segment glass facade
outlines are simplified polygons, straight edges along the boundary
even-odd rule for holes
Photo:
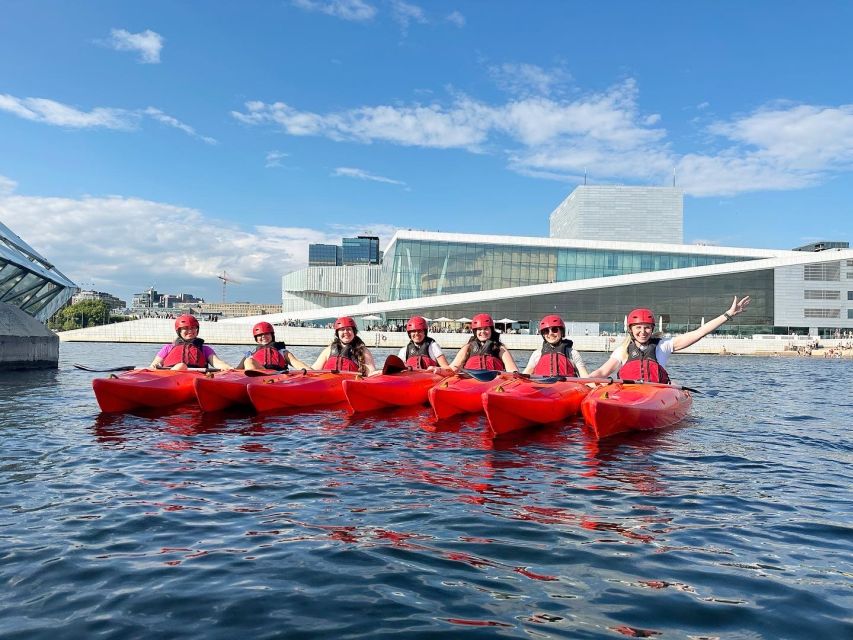
[[[344,265],[375,264],[380,264],[379,238],[374,236],[358,236],[354,238],[342,238],[342,260]]]
[[[340,246],[328,244],[309,244],[309,266],[338,266],[342,265],[342,249]]]
[[[0,302],[17,306],[30,315],[45,322],[68,301],[76,290],[76,285],[62,274],[51,264],[36,252],[19,237],[4,225],[0,224]]]
[[[577,248],[522,246],[425,240],[398,239],[385,256],[380,298],[387,301],[551,283],[655,271],[721,264],[753,259],[748,257],[629,251],[598,250]]]

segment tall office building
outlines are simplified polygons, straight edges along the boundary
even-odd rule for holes
[[[343,262],[344,265],[353,265],[380,264],[379,238],[374,236],[365,236],[361,235],[354,238],[342,238]]]
[[[309,266],[339,266],[343,264],[342,259],[342,247],[337,245],[323,244],[309,244]]]
[[[582,186],[577,187],[550,215],[550,238],[579,240],[656,242],[680,245],[683,241],[683,191],[677,188],[665,187],[604,186]]]

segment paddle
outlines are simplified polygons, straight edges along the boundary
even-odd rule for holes
[[[684,390],[702,395],[705,393],[697,389],[681,385],[661,383],[638,380],[612,379],[611,383],[636,384],[642,384],[675,388],[675,389]]]
[[[119,366],[110,368],[106,368],[100,369],[77,363],[74,363],[72,367],[82,370],[90,372],[113,372],[128,371],[136,369],[136,365],[131,365]]]
[[[244,369],[244,374],[249,377],[253,377],[270,376],[283,374],[289,372],[283,371],[260,370],[256,369]],[[308,370],[304,369],[299,370],[295,370],[290,372],[289,373],[296,373],[300,370],[303,376],[308,375]]]
[[[480,381],[488,382],[493,380],[504,372],[496,370],[474,369],[462,369],[458,375],[465,377],[469,377],[474,378]]]
[[[382,374],[388,375],[402,372],[408,370],[408,368],[403,360],[397,356],[392,354],[387,357],[382,370]]]

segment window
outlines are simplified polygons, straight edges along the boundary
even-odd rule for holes
[[[808,264],[804,265],[804,280],[809,281],[840,281],[840,262],[827,262],[825,263]]]
[[[805,308],[804,311],[804,318],[840,318],[840,310],[838,309]]]
[[[834,290],[804,290],[804,299],[809,300],[840,300],[840,291]]]

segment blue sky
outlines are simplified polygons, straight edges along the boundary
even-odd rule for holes
[[[359,0],[125,2],[4,0],[0,5],[0,219],[78,283],[128,297],[152,285],[162,292],[191,292],[215,302],[222,294],[216,275],[224,270],[239,282],[228,288],[229,301],[279,301],[281,274],[306,264],[308,242],[338,242],[341,236],[369,232],[388,240],[396,228],[546,236],[549,212],[587,175],[590,184],[669,185],[673,175],[685,192],[685,241],[748,247],[789,248],[818,239],[853,240],[850,211],[853,200],[853,60],[853,4],[846,2],[498,2]]]

